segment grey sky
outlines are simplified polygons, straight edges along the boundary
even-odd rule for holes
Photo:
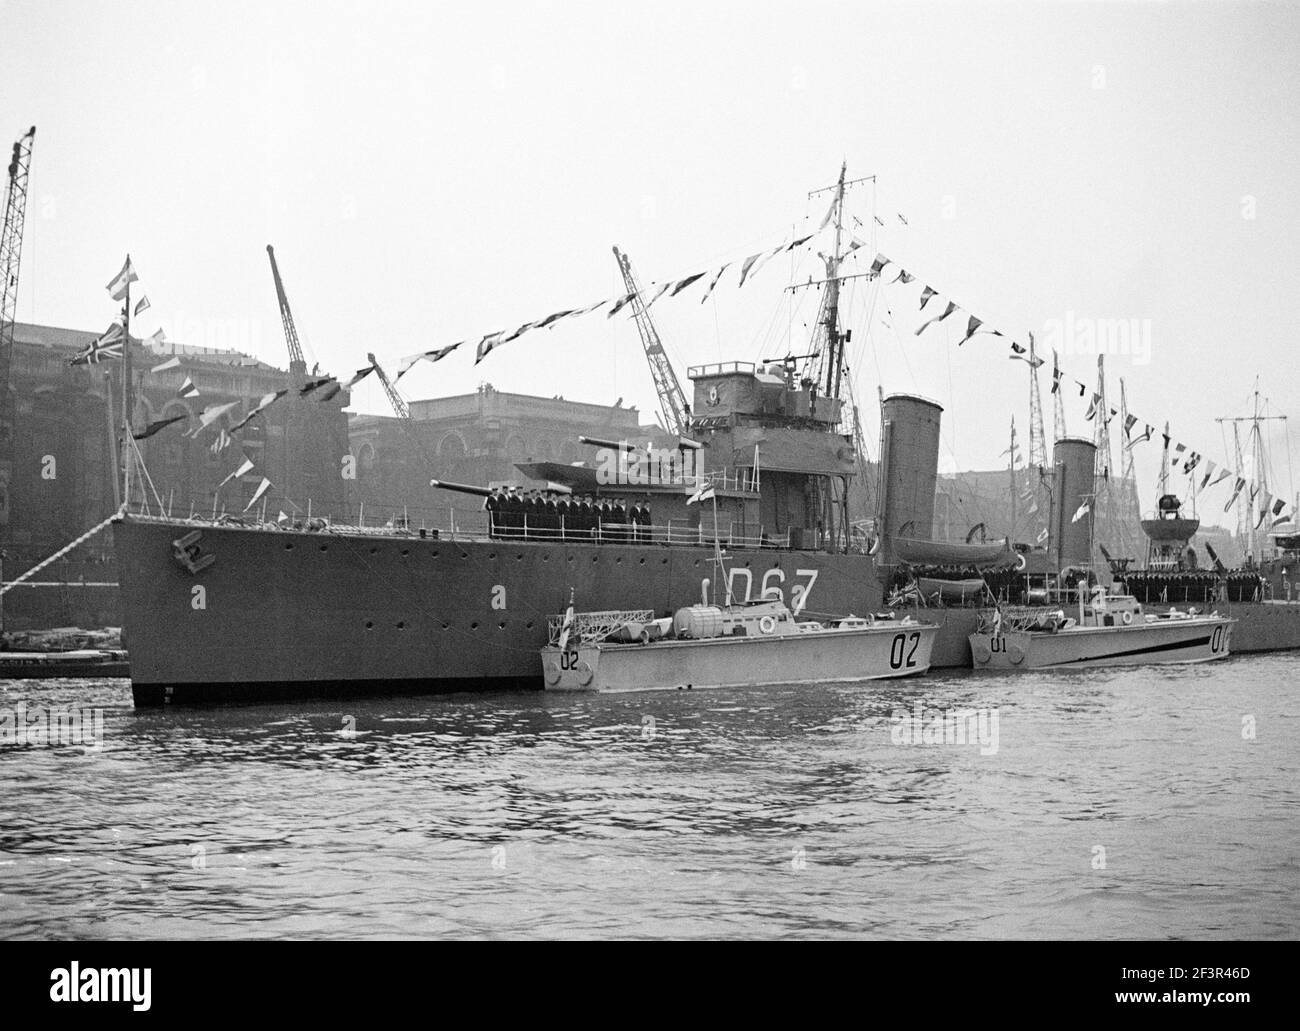
[[[1300,375],[1291,353],[1300,256],[1296,114],[1300,109],[1300,10],[1289,4],[660,4],[636,7],[594,4],[86,4],[6,1],[0,9],[0,90],[4,143],[37,124],[19,319],[96,329],[114,314],[104,286],[130,250],[153,308],[136,327],[190,343],[233,343],[281,364],[285,357],[264,245],[273,243],[310,357],[340,374],[360,366],[371,348],[391,367],[401,355],[502,329],[620,291],[610,244],[622,246],[645,282],[701,271],[769,245],[827,205],[805,193],[832,181],[845,158],[852,176],[877,174],[879,187],[854,190],[850,209],[877,232],[870,243],[1007,334],[1047,333],[1050,320],[1150,319],[1151,362],[1109,358],[1114,401],[1123,374],[1133,412],[1221,462],[1219,415],[1245,414],[1256,374],[1276,409],[1294,415]],[[979,336],[958,350],[964,314],[915,338],[918,284],[848,291],[854,373],[874,452],[877,386],[935,397],[945,406],[944,467],[999,466],[1012,412],[1028,454],[1026,370],[995,337]],[[598,314],[508,343],[475,368],[470,347],[401,381],[412,398],[466,391],[487,380],[499,389],[657,407],[633,324]],[[689,363],[801,353],[817,295],[781,290],[816,269],[774,261],[740,291],[729,277],[703,306],[698,288],[655,305],[654,315],[682,379]],[[1151,506],[1156,449],[1138,449],[1143,506]],[[383,394],[369,382],[354,394],[355,410],[386,412]],[[1068,375],[1093,383],[1095,357],[1062,355]],[[1075,387],[1066,403],[1071,432],[1091,433]],[[1279,435],[1273,452],[1274,477],[1286,478],[1287,450]],[[1209,496],[1202,516],[1221,519],[1222,497]],[[1048,434],[1053,421],[1046,375],[1043,388]]]

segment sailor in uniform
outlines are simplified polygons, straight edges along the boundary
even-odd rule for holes
[[[545,524],[546,536],[554,538],[559,536],[559,520],[557,503],[554,494],[548,494],[545,500]]]
[[[535,488],[531,493],[529,501],[528,520],[528,530],[527,537],[536,538],[544,535],[544,528],[546,511],[544,497]]]
[[[499,535],[498,514],[501,510],[503,498],[500,491],[496,490],[486,496],[484,500],[483,509],[487,513],[488,525],[488,532],[490,537],[495,537]]]
[[[507,534],[505,535],[511,538],[521,536],[523,521],[524,501],[517,488],[512,487],[505,502]]]
[[[571,532],[570,515],[570,505],[566,496],[561,495],[555,503],[557,522],[557,534],[563,539]]]

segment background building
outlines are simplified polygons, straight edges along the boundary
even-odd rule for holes
[[[595,448],[578,443],[581,435],[662,447],[670,438],[657,426],[641,425],[637,408],[595,404],[501,392],[484,383],[475,393],[410,402],[410,418],[352,415],[349,440],[357,465],[357,478],[351,486],[354,506],[368,524],[384,523],[404,514],[412,525],[447,525],[452,511],[463,525],[477,525],[468,521],[481,517],[482,505],[476,497],[429,488],[431,477],[483,487],[512,483],[524,487],[544,487],[544,482],[525,479],[514,463],[552,461],[566,464],[595,458]]]
[[[345,458],[349,457],[345,391],[330,397],[297,394],[303,378],[234,351],[171,345],[161,353],[133,340],[134,426],[138,431],[154,421],[182,414],[184,418],[139,443],[152,487],[137,479],[131,502],[182,514],[241,513],[264,476],[273,484],[264,497],[272,518],[281,508],[295,516],[309,507],[342,520],[349,516]],[[70,366],[70,362],[98,333],[18,323],[9,379],[14,415],[10,480],[0,507],[0,546],[5,550],[5,578],[11,580],[109,516],[116,506],[114,480],[122,481],[114,450],[121,421],[123,361],[111,360],[95,365]],[[8,624],[110,623],[115,591],[97,588],[49,590],[17,588],[5,597]],[[117,579],[111,567],[111,535],[103,532],[41,576],[40,580],[107,582]],[[238,420],[264,395],[283,388],[290,393],[251,421],[226,448],[211,450],[225,419],[190,437],[205,406],[236,402],[229,419]],[[221,485],[248,455],[255,465],[247,474]],[[180,366],[156,373],[149,370],[175,356]],[[187,378],[199,394],[181,398],[180,388]]]

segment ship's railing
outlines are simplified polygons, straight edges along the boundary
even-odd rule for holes
[[[1237,581],[1187,583],[1165,582],[1142,582],[1134,580],[1125,582],[1128,589],[1139,602],[1150,604],[1211,604],[1219,602],[1256,602],[1274,600],[1272,586],[1269,582]]]
[[[528,515],[520,517],[521,526],[490,512],[465,513],[451,510],[445,527],[416,526],[401,519],[380,526],[332,522],[324,518],[279,523],[250,516],[223,515],[214,520],[204,517],[173,519],[149,513],[133,513],[133,518],[183,523],[196,526],[227,525],[275,531],[339,533],[375,537],[435,537],[448,540],[512,540],[536,542],[593,543],[605,545],[662,545],[711,547],[718,546],[748,550],[790,548],[790,533],[775,534],[734,522],[716,527],[694,526],[684,520],[657,524],[596,521],[596,525],[580,528],[568,524],[566,518]]]
[[[646,624],[654,619],[653,610],[605,610],[603,611],[575,612],[570,626],[570,636],[582,640],[604,640],[628,623]],[[559,639],[568,618],[566,614],[548,616],[548,639],[550,646],[558,645]]]
[[[494,538],[539,541],[589,542],[604,544],[649,544],[714,546],[715,542],[723,546],[745,548],[790,548],[790,533],[772,534],[731,521],[725,529],[692,525],[684,520],[658,524],[597,521],[594,526],[573,526],[565,516],[521,516],[518,523],[499,514],[483,513],[482,521],[457,519],[454,534],[463,534],[471,523],[480,532]]]
[[[759,483],[752,468],[739,467],[735,474],[730,475],[724,470],[682,477],[683,484],[697,489],[706,484],[712,485],[715,489],[732,492],[759,494]]]
[[[745,373],[754,374],[757,370],[756,365],[749,362],[734,361],[723,363],[717,363],[688,367],[687,374],[689,380],[709,376],[716,376],[735,373]]]

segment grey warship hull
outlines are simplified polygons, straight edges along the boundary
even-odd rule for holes
[[[665,613],[700,600],[703,580],[717,578],[710,548],[704,546],[428,537],[336,531],[317,533],[125,516],[113,526],[135,703],[142,706],[170,703],[263,702],[292,697],[364,696],[374,694],[543,689],[536,656],[546,642],[546,617],[565,609],[572,590],[585,608],[636,606]],[[778,591],[789,606],[819,613],[868,613],[880,607],[881,595],[870,556],[781,549],[729,549],[727,561],[737,601]],[[198,531],[187,555],[179,556],[177,542]]]

